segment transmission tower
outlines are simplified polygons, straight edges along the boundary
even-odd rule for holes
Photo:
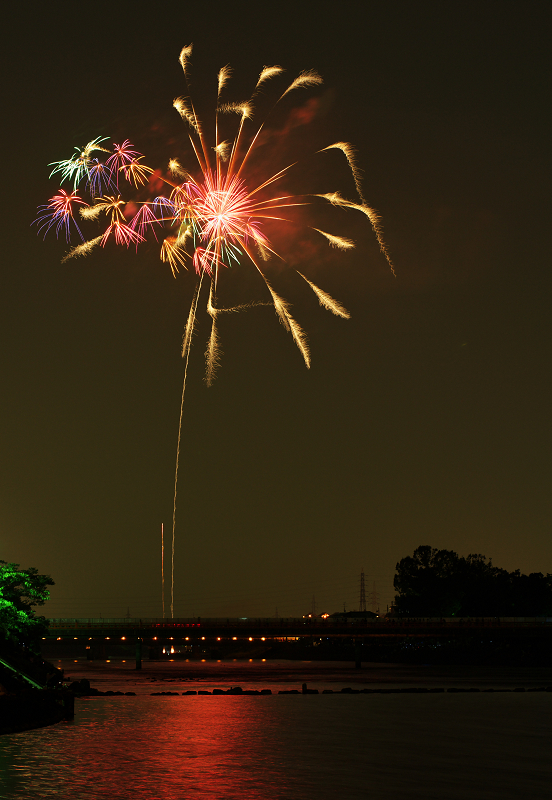
[[[372,609],[372,613],[379,613],[379,594],[376,590],[376,582],[374,579],[373,586],[373,590],[369,594],[370,602]]]
[[[365,584],[365,577],[364,570],[362,567],[360,577],[360,589],[359,612],[366,612],[366,607]]]

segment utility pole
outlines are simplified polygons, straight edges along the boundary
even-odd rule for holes
[[[360,581],[360,593],[359,608],[359,612],[366,612],[366,607],[365,584],[365,578],[364,569],[362,566],[361,570]]]
[[[312,600],[312,606],[311,611],[312,617],[315,617],[316,615],[316,603],[314,594],[313,593]]]

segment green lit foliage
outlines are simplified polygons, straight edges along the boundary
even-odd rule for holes
[[[394,585],[397,592],[395,607],[398,613],[403,615],[428,617],[477,616],[552,616],[552,575],[539,573],[524,575],[518,570],[512,572],[493,566],[491,559],[479,554],[473,554],[463,557],[452,551],[420,546],[414,552],[412,556],[405,557],[397,564]]]
[[[49,597],[48,586],[53,586],[54,582],[50,576],[39,574],[36,568],[21,569],[18,564],[10,563],[0,560],[0,637],[14,641],[29,646],[34,647],[47,628],[46,618],[42,616],[36,616],[33,607],[43,605]]]

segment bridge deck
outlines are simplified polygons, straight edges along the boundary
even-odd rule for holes
[[[491,630],[496,633],[511,634],[523,631],[544,634],[552,634],[552,618],[526,618],[420,619],[416,618],[402,619],[382,618],[370,619],[348,618],[337,619],[305,618],[256,618],[128,619],[59,618],[49,620],[47,639],[111,637],[125,639],[126,637],[195,639],[230,638],[242,639],[306,637],[393,637],[416,636],[447,636]]]

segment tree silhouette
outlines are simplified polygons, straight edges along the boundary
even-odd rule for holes
[[[414,552],[397,563],[394,584],[397,594],[394,607],[399,614],[409,616],[552,616],[552,575],[539,573],[524,575],[518,570],[512,572],[493,566],[492,560],[480,554],[471,554],[463,558],[453,551],[420,546]]]

